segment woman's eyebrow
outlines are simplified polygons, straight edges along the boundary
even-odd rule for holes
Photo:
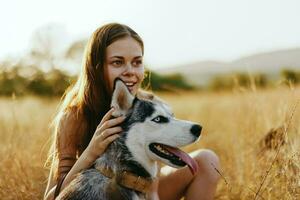
[[[108,58],[111,59],[116,58],[120,59],[124,59],[124,57],[122,56],[112,56]],[[142,58],[142,56],[136,56],[132,59],[137,59]]]
[[[108,58],[110,58],[110,59],[114,58],[123,59],[125,57],[119,56],[112,56]]]

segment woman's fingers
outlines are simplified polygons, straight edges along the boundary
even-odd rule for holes
[[[102,124],[101,129],[105,129],[115,126],[119,124],[125,120],[125,116],[122,116],[112,119],[106,121]]]
[[[110,136],[111,135],[116,134],[122,131],[122,128],[120,127],[112,127],[114,128],[110,128],[103,131],[99,136],[103,140]]]
[[[114,134],[109,136],[104,140],[103,141],[101,145],[106,149],[109,144],[119,137],[119,134]]]
[[[98,136],[91,141],[88,147],[89,147],[89,151],[92,156],[96,159],[97,158],[101,155],[102,155],[105,150],[107,149],[108,145],[120,136],[119,134],[111,134],[105,138],[103,138],[100,136]]]
[[[112,119],[111,120],[113,120],[111,123],[110,121],[111,116],[112,118],[112,114],[114,110],[114,108],[111,108],[104,116],[101,121],[97,127],[98,130],[100,128],[105,124],[104,128],[109,128],[109,127],[117,125],[117,124],[122,122],[126,117],[124,116],[122,116]]]
[[[96,130],[94,135],[98,136],[98,135],[102,134],[102,132],[107,130],[108,129],[113,127],[119,124],[124,121],[125,117],[122,116],[117,118],[111,119],[109,120],[104,122],[102,125],[100,123]]]
[[[120,126],[115,126],[117,125],[124,121],[125,117],[119,117],[112,119],[110,119],[114,110],[112,107],[106,114],[105,114],[97,128],[92,138],[88,147],[89,147],[89,151],[94,155],[101,155],[105,150],[109,144],[117,138],[119,137],[119,133],[123,130]]]
[[[96,141],[95,141],[98,146],[99,150],[100,148],[99,152],[104,152],[108,145],[120,136],[120,135],[116,133],[121,131],[120,127],[113,127],[115,128],[108,129],[102,133],[101,134],[101,135],[96,138]]]
[[[111,108],[103,117],[99,125],[101,126],[101,124],[102,124],[106,121],[110,119],[114,110],[114,108]]]

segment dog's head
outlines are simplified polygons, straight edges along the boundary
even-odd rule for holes
[[[124,130],[125,144],[131,153],[134,159],[142,165],[146,170],[151,171],[150,166],[156,161],[160,161],[168,165],[178,168],[188,165],[193,174],[197,171],[197,164],[188,154],[178,149],[178,148],[194,142],[200,137],[201,126],[192,122],[176,119],[168,105],[156,97],[151,100],[147,100],[135,97],[131,94],[124,83],[120,79],[116,79],[114,89],[111,105],[115,110],[113,116],[117,117],[123,115],[127,117],[122,125]]]

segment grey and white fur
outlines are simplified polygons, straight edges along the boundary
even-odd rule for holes
[[[114,116],[126,115],[126,119],[121,125],[123,131],[118,139],[111,143],[104,153],[95,162],[92,168],[85,170],[78,174],[74,180],[64,189],[56,199],[61,200],[113,200],[118,199],[131,200],[146,199],[147,195],[137,191],[123,187],[117,183],[117,178],[110,179],[100,173],[94,166],[107,166],[112,168],[117,177],[125,170],[142,177],[154,179],[157,175],[157,160],[169,165],[178,168],[186,164],[177,160],[155,150],[153,144],[163,144],[174,147],[180,147],[194,142],[199,138],[202,127],[192,122],[176,119],[168,106],[159,99],[155,98],[151,100],[148,100],[135,97],[131,94],[124,83],[120,79],[116,79],[111,105],[115,108]]]

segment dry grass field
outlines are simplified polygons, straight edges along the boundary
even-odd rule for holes
[[[173,107],[176,117],[199,122],[204,128],[202,139],[196,144],[185,148],[189,151],[201,148],[208,148],[214,150],[220,157],[222,168],[220,172],[222,176],[215,199],[266,199],[270,200],[277,199],[300,199],[300,104],[295,106],[300,99],[300,88],[291,89],[287,88],[277,88],[277,89],[257,91],[238,91],[227,93],[206,93],[200,92],[173,94],[159,94]],[[49,125],[57,107],[59,99],[44,99],[33,97],[17,98],[0,98],[0,199],[6,200],[27,199],[34,200],[42,198],[45,187],[48,170],[44,165],[49,145],[50,132]]]

